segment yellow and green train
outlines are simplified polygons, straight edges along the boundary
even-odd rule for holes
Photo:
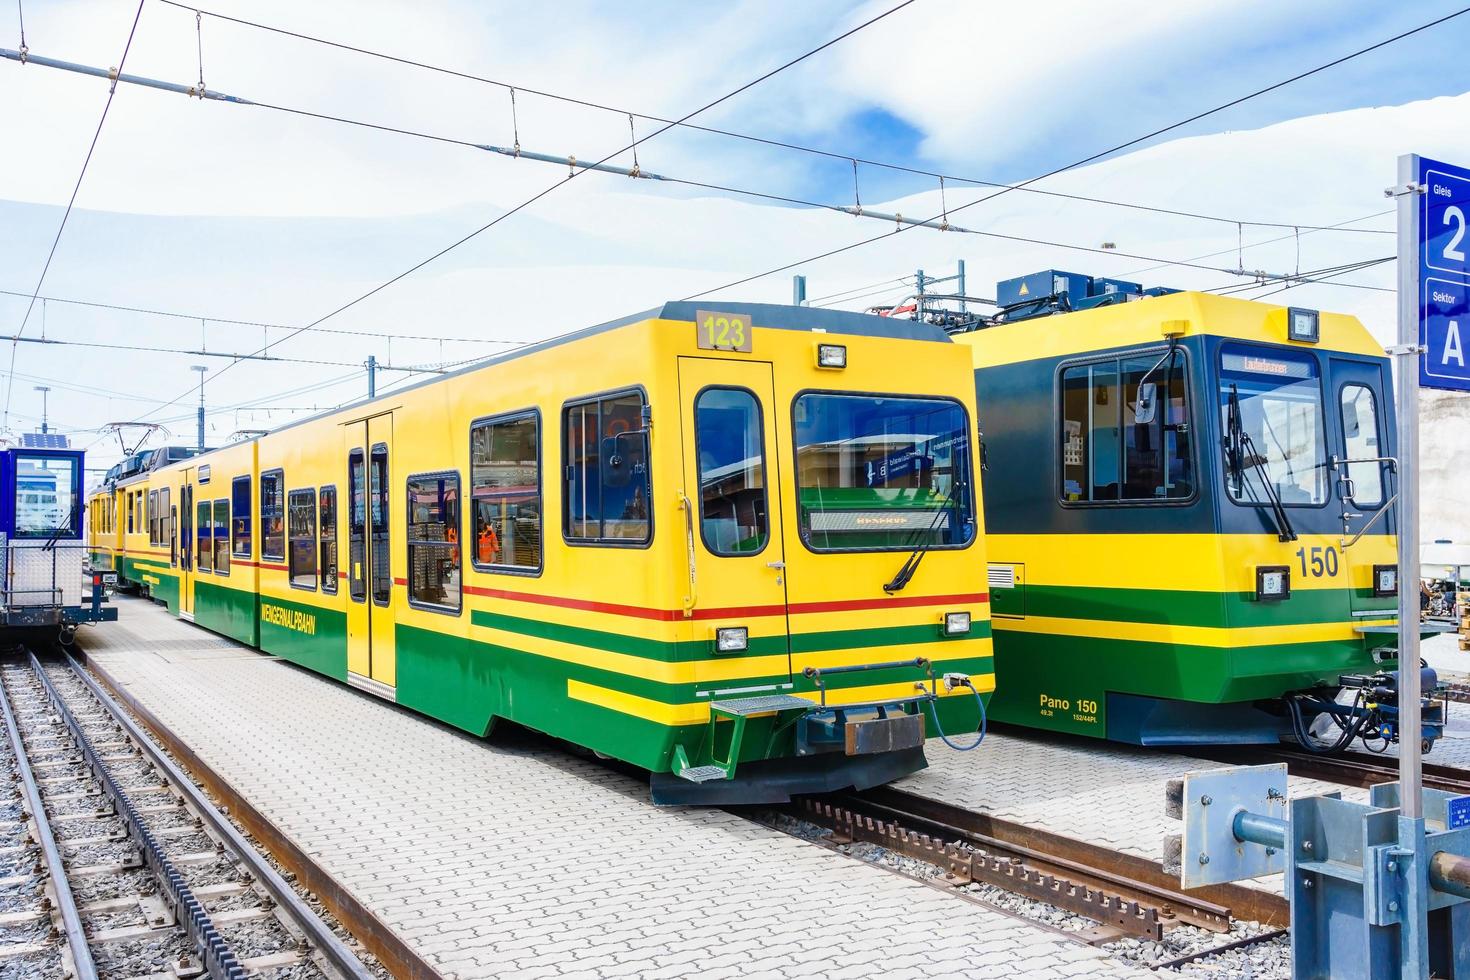
[[[984,504],[999,686],[991,717],[1005,722],[1142,744],[1268,742],[1291,736],[1312,748],[1341,749],[1357,734],[1373,744],[1395,740],[1396,584],[1394,417],[1385,352],[1356,318],[1196,292],[1156,290],[1061,272],[1046,272],[1000,283],[1001,315],[953,337],[972,351],[988,471]],[[1423,737],[1438,737],[1442,715],[1430,708]]]
[[[994,684],[970,353],[936,327],[851,313],[763,305],[670,303],[645,314],[597,326],[116,482],[94,500],[93,557],[194,623],[479,735],[506,719],[650,770],[659,802],[750,802],[786,799],[790,793],[875,785],[924,766],[924,736],[975,731]]]

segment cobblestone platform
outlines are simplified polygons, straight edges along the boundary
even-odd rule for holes
[[[120,622],[83,632],[78,640],[93,659],[412,947],[448,977],[786,977],[1130,977],[1149,976],[1063,937],[717,810],[653,807],[640,782],[521,737],[477,739],[182,623],[145,601],[119,599]],[[966,778],[940,751],[932,752],[951,781]],[[1061,784],[1032,775],[1018,795]]]
[[[894,784],[903,790],[1158,861],[1164,834],[1181,832],[1182,824],[1163,815],[1165,782],[1188,773],[1223,767],[1219,762],[1112,743],[1077,740],[1058,741],[1043,733],[1020,733],[990,733],[981,749],[966,753],[954,752],[933,739],[925,750],[931,766]],[[1290,776],[1289,792],[1293,797],[1342,790],[1345,798],[1367,800],[1366,791]]]

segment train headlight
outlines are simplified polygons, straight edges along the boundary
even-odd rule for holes
[[[1256,571],[1256,601],[1280,601],[1290,597],[1290,569],[1286,566],[1257,566]]]
[[[948,636],[956,636],[968,634],[971,629],[971,614],[967,611],[945,613],[944,619],[944,633]]]
[[[723,653],[742,652],[748,649],[748,627],[721,627],[716,629],[716,652]]]
[[[820,343],[817,346],[817,364],[818,368],[845,369],[847,362],[847,349],[844,345]]]
[[[1375,597],[1381,597],[1394,596],[1398,594],[1398,570],[1396,565],[1373,565],[1373,593]]]

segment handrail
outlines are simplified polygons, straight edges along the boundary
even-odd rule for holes
[[[681,489],[678,494],[684,512],[686,532],[689,590],[683,605],[685,617],[692,618],[697,596],[696,569],[696,558],[693,521],[693,505],[686,493]]]

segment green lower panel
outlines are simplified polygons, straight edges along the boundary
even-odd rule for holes
[[[1013,632],[998,628],[994,640],[997,687],[993,713],[997,720],[1035,727],[1102,737],[1107,731],[1106,705],[1108,692],[1214,704],[1278,698],[1285,692],[1336,682],[1340,674],[1377,670],[1368,648],[1360,642],[1344,641],[1224,648]]]
[[[695,699],[684,690],[691,685],[670,685],[519,651],[511,648],[401,625],[396,628],[397,702],[475,734],[484,734],[498,716],[652,770],[668,770],[674,744],[682,744],[694,754],[707,736],[707,725],[671,727],[567,696],[567,681],[574,680],[667,703],[684,703]],[[742,762],[791,754],[793,733],[789,725],[772,740],[773,717],[750,719],[741,752]],[[941,701],[941,722],[946,733],[973,733],[978,725],[978,711],[972,698],[952,698]],[[844,685],[897,682],[916,679],[914,672],[888,671],[838,676]],[[981,678],[992,671],[990,658],[980,657],[943,665]],[[810,681],[797,677],[796,690],[813,690]]]
[[[347,679],[346,615],[342,611],[322,608],[290,600],[264,596],[259,599],[259,649],[342,681]]]
[[[259,642],[259,612],[256,594],[230,588],[202,578],[195,579],[194,592],[194,615],[196,624],[251,646],[257,646]]]

